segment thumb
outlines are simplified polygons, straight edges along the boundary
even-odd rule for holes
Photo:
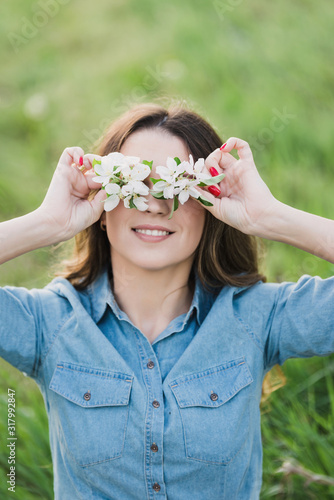
[[[201,193],[200,194],[201,198],[203,198],[213,204],[211,205],[213,206],[208,206],[201,203],[198,199],[194,198],[196,201],[198,203],[203,207],[213,214],[213,215],[217,217],[217,213],[219,208],[220,200],[221,199],[218,199],[208,191],[205,190],[198,186],[196,186],[196,190]]]
[[[98,191],[93,200],[91,200],[91,205],[93,210],[94,216],[94,222],[95,222],[99,219],[102,214],[104,210],[104,205],[103,201],[107,198],[107,194],[104,189],[100,189],[102,190]]]

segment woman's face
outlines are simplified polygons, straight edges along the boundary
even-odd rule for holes
[[[148,201],[148,209],[144,211],[126,208],[122,200],[116,208],[108,212],[104,212],[102,217],[106,224],[107,235],[111,246],[111,258],[113,263],[118,254],[122,261],[126,260],[133,265],[149,270],[159,270],[184,263],[188,267],[193,260],[195,251],[200,241],[203,232],[205,217],[205,208],[191,197],[184,205],[180,204],[169,221],[168,218],[172,209],[173,200],[156,199],[150,193],[147,197]],[[189,159],[189,154],[182,140],[177,137],[155,129],[147,129],[135,132],[129,136],[121,149],[121,153],[128,156],[138,156],[141,160],[153,161],[151,175],[144,181],[150,188],[154,187],[149,177],[159,178],[154,169],[159,165],[166,165],[166,157],[179,157],[181,161]],[[145,230],[154,228],[171,232],[166,236],[155,236],[136,232],[135,228]]]

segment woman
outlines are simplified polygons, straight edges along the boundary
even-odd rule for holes
[[[155,105],[139,105],[120,118],[107,131],[96,155],[86,154],[78,147],[68,148],[63,152],[44,201],[34,213],[0,224],[1,263],[37,248],[60,242],[78,235],[75,254],[62,275],[41,291],[6,286],[0,290],[0,355],[35,380],[43,395],[49,419],[50,439],[54,468],[54,489],[56,499],[215,499],[258,499],[261,487],[262,459],[259,406],[263,376],[277,363],[281,364],[289,357],[327,355],[334,352],[334,279],[303,276],[297,283],[267,284],[258,271],[254,236],[283,241],[334,263],[333,221],[299,211],[278,202],[258,175],[248,143],[232,137],[221,147],[221,140],[209,125],[198,115],[182,108],[165,109]],[[205,171],[214,175],[226,173],[214,196],[207,188],[197,188],[214,205],[205,207],[193,197],[178,208],[169,220],[173,199],[157,199],[149,193],[147,211],[128,209],[121,203],[108,213],[103,211],[104,190],[93,180],[92,161],[113,151],[153,161],[152,176],[157,178],[156,165],[164,165],[168,156],[187,160],[189,155],[206,158]],[[239,160],[229,153],[237,149]]]

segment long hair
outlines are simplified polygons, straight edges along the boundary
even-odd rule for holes
[[[195,253],[192,269],[189,279],[193,279],[195,269],[203,286],[208,290],[218,292],[224,285],[239,286],[250,286],[261,280],[265,281],[266,277],[258,272],[258,244],[255,238],[245,234],[215,218],[210,212],[206,211],[203,234]],[[188,150],[193,156],[195,161],[200,157],[206,158],[212,151],[221,146],[222,140],[211,126],[198,114],[179,105],[172,105],[168,109],[156,104],[141,104],[132,108],[111,124],[101,139],[95,153],[103,156],[113,152],[120,151],[127,138],[133,133],[141,129],[154,129],[166,132],[181,139]],[[99,221],[77,235],[73,258],[64,262],[65,270],[58,274],[66,278],[78,289],[84,289],[96,279],[106,267],[110,266],[110,247],[106,232],[101,230]]]

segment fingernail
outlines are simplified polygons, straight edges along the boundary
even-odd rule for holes
[[[208,191],[215,196],[217,196],[221,193],[220,189],[216,186],[213,185],[208,187]]]
[[[226,144],[225,142],[220,148],[220,150],[223,150],[225,148]]]
[[[209,170],[209,171],[212,176],[216,176],[219,175],[218,171],[213,167],[212,166]]]
[[[79,161],[79,165],[82,166],[83,164],[83,158],[84,157],[80,156]]]

